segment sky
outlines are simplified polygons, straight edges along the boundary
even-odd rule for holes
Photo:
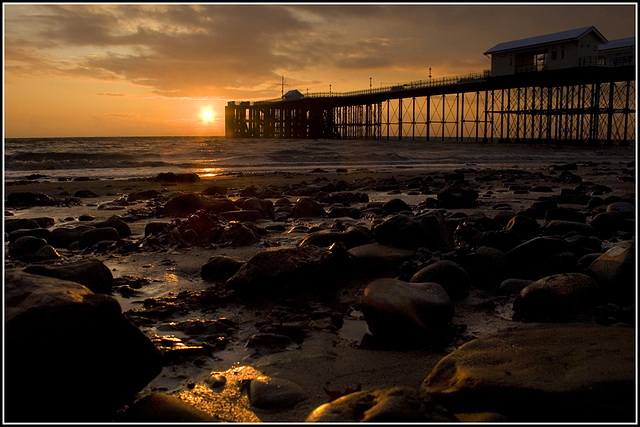
[[[432,78],[478,73],[490,69],[490,58],[482,53],[498,43],[594,25],[608,40],[636,36],[637,7],[635,3],[603,3],[273,3],[3,3],[4,68],[3,73],[4,115],[3,132],[5,137],[151,136],[224,136],[224,106],[230,101],[253,101],[279,97],[283,91],[297,89],[301,92],[346,92],[426,79],[431,68]]]

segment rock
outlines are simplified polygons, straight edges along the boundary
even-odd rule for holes
[[[117,301],[110,296],[93,294],[88,288],[77,283],[14,271],[6,271],[5,298],[5,415],[8,421],[88,422],[110,420],[117,410],[152,380],[162,369],[161,355],[148,338],[126,320]],[[53,389],[33,392],[43,384]]]
[[[636,265],[635,250],[635,243],[631,242],[611,248],[590,264],[586,271],[586,273],[595,279],[601,286],[608,297],[615,302],[621,303],[625,305],[635,303],[635,292],[637,292],[637,282],[635,276]]]
[[[120,240],[120,236],[118,232],[115,228],[111,227],[104,227],[102,228],[96,228],[89,230],[82,233],[79,240],[82,247],[90,247],[100,242],[105,241],[116,241]]]
[[[635,218],[635,207],[632,203],[620,201],[621,202],[615,202],[607,205],[606,212],[617,212],[621,214],[625,219],[631,219]]]
[[[504,254],[507,262],[507,267],[512,277],[528,279],[538,279],[544,277],[544,272],[540,270],[540,266],[552,256],[562,253],[569,252],[578,257],[590,252],[590,250],[581,246],[556,237],[537,237],[519,245]]]
[[[327,249],[311,246],[302,246],[294,248],[281,248],[269,249],[253,256],[227,282],[228,286],[238,292],[250,294],[279,294],[284,292],[317,291],[334,287],[339,280],[343,279],[345,267],[349,264],[346,254],[337,254]]]
[[[99,196],[94,192],[90,190],[79,190],[74,193],[74,197],[81,198],[95,198]]]
[[[202,193],[204,195],[226,195],[227,193],[227,188],[222,186],[210,186],[203,190]]]
[[[195,173],[178,173],[178,174],[171,172],[166,173],[159,173],[154,179],[154,181],[159,182],[184,183],[194,183],[200,181],[200,177]]]
[[[390,214],[397,213],[405,211],[411,211],[411,207],[403,200],[398,198],[394,198],[386,202],[382,205],[382,210]]]
[[[27,258],[32,256],[42,248],[47,245],[47,241],[43,239],[31,236],[22,236],[17,239],[9,244],[8,251],[9,257],[18,259],[23,258]]]
[[[548,235],[553,235],[562,236],[571,233],[576,233],[585,236],[593,236],[597,234],[596,229],[591,225],[580,222],[561,220],[549,220],[542,227],[543,232]]]
[[[635,353],[634,346],[635,328],[592,326],[572,325],[535,328],[473,340],[463,345],[441,360],[423,382],[421,389],[438,403],[455,413],[474,412],[497,412],[516,422],[566,422],[631,421],[635,418]]]
[[[292,215],[294,218],[313,217],[321,217],[326,215],[325,211],[321,204],[308,197],[300,197],[293,206]]]
[[[6,203],[6,207],[22,207],[45,206],[51,206],[56,204],[56,200],[50,196],[44,193],[20,192],[16,192],[7,194]]]
[[[328,247],[337,242],[341,242],[348,249],[358,246],[373,243],[373,238],[368,231],[366,231],[359,227],[352,226],[343,232],[336,230],[323,230],[306,235],[299,244],[300,246],[311,245],[322,247]]]
[[[201,269],[201,276],[204,281],[216,281],[225,282],[237,272],[244,263],[244,261],[238,258],[228,256],[224,256],[212,256],[209,260]]]
[[[596,230],[603,232],[614,232],[625,229],[624,216],[620,212],[614,211],[606,211],[608,212],[603,212],[596,215],[592,218],[589,224]]]
[[[518,214],[509,220],[506,229],[523,239],[530,239],[539,234],[540,226],[536,220],[526,215]]]
[[[113,277],[110,269],[97,259],[86,259],[55,266],[35,265],[28,266],[23,270],[27,273],[56,278],[63,280],[75,282],[83,285],[95,293],[110,293],[113,285]]]
[[[601,301],[602,291],[597,282],[589,276],[581,273],[568,273],[545,277],[530,284],[520,291],[513,304],[514,320],[545,321],[564,321],[576,319],[593,309]]]
[[[586,223],[586,216],[582,213],[573,209],[567,208],[555,207],[557,208],[552,208],[546,211],[544,220],[548,221],[555,220],[569,221],[573,222]]]
[[[274,205],[271,200],[255,198],[250,198],[239,203],[240,207],[244,210],[252,210],[260,212],[260,218],[274,218]]]
[[[23,229],[36,229],[41,228],[39,223],[34,219],[20,218],[11,219],[5,220],[5,232],[10,233],[16,230]]]
[[[127,197],[127,201],[132,202],[142,200],[147,200],[151,199],[162,198],[163,196],[159,191],[151,189],[152,190],[147,190],[138,192],[130,193]]]
[[[38,262],[54,260],[60,258],[61,256],[51,245],[46,245],[41,248],[31,257],[34,262]]]
[[[252,406],[263,409],[277,410],[282,409],[286,409],[294,406],[308,397],[299,385],[287,379],[274,377],[265,377],[250,380],[248,390],[249,401]]]
[[[375,422],[389,423],[394,422],[454,422],[458,419],[444,408],[438,405],[427,395],[420,393],[418,389],[407,387],[391,387],[393,388],[371,391],[361,391],[348,394],[317,408],[307,417],[306,422],[338,423]]]
[[[462,266],[455,262],[447,260],[440,260],[423,268],[414,274],[410,281],[414,283],[434,282],[442,286],[449,296],[452,301],[457,301],[467,296],[470,290],[470,282],[468,274]]]
[[[116,217],[112,217],[104,221],[93,224],[95,228],[99,228],[112,227],[117,231],[120,238],[130,237],[132,233],[128,224],[121,219]]]
[[[259,333],[251,336],[247,342],[246,347],[250,348],[263,347],[273,347],[282,348],[294,344],[294,342],[288,336],[280,334],[272,333]]]
[[[351,248],[348,252],[353,259],[355,268],[359,271],[368,275],[385,276],[396,276],[398,273],[402,264],[415,256],[415,251],[387,246],[376,243],[371,243]]]
[[[126,410],[125,413],[118,417],[118,421],[125,422],[142,422],[146,423],[161,422],[216,422],[220,420],[200,410],[186,401],[174,396],[165,394],[156,393],[148,395],[137,401]]]
[[[237,223],[233,223],[223,231],[219,239],[220,244],[235,247],[239,247],[251,245],[260,241],[260,236],[250,228],[243,224]]]
[[[262,212],[258,210],[235,210],[233,211],[222,212],[218,215],[229,221],[233,221],[254,222],[264,217],[263,216]]]
[[[205,200],[198,195],[191,193],[179,195],[171,199],[166,203],[161,211],[161,216],[168,217],[186,217],[205,207],[206,205]]]
[[[415,250],[421,247],[427,248],[431,250],[449,250],[453,248],[453,237],[446,224],[442,216],[438,213],[428,213],[415,216],[404,214],[399,214],[391,217],[386,220],[372,229],[374,236],[377,242],[386,245]]]
[[[405,282],[398,279],[385,278],[372,281],[366,286],[361,299],[362,311],[370,331],[374,337],[392,341],[405,340],[418,341],[441,341],[448,332],[448,325],[454,314],[453,304],[443,287],[435,283],[425,283]]]
[[[68,248],[72,243],[80,241],[80,236],[85,232],[89,230],[95,229],[95,227],[87,225],[81,225],[73,228],[67,227],[59,227],[52,230],[48,241],[51,245],[57,248]]]
[[[533,282],[532,280],[520,279],[506,279],[501,283],[499,288],[499,292],[504,295],[514,295],[518,294],[527,286]]]
[[[445,209],[454,209],[477,208],[477,200],[479,193],[475,190],[469,187],[467,183],[463,181],[454,181],[454,182],[446,184],[444,188],[437,194],[438,206]]]
[[[157,234],[161,233],[166,230],[170,223],[164,222],[149,222],[145,227],[144,235],[146,237],[153,234]]]

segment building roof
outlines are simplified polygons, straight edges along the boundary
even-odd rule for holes
[[[631,36],[626,38],[613,40],[599,46],[599,51],[631,47],[635,47],[635,37]]]
[[[549,34],[501,43],[484,52],[484,54],[492,54],[500,52],[545,45],[566,41],[570,41],[577,40],[592,31],[606,44],[607,40],[594,26],[590,26]]]

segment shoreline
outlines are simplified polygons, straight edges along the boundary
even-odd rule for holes
[[[157,393],[176,396],[207,413],[228,421],[254,422],[303,421],[314,409],[327,401],[327,391],[372,390],[396,386],[417,387],[442,358],[466,342],[504,332],[539,328],[542,323],[513,321],[513,295],[500,295],[481,289],[472,289],[469,298],[456,302],[453,323],[466,326],[464,331],[445,347],[426,349],[367,347],[362,339],[369,329],[358,307],[365,281],[345,285],[341,297],[322,309],[344,308],[342,328],[312,329],[301,343],[281,351],[248,348],[246,343],[260,328],[255,327],[279,307],[278,302],[233,302],[208,309],[188,312],[190,296],[211,289],[212,284],[200,278],[202,266],[214,255],[232,256],[247,261],[254,255],[270,248],[296,247],[311,228],[328,230],[339,221],[371,228],[382,221],[383,215],[354,219],[324,217],[260,219],[253,224],[260,228],[277,225],[279,230],[262,234],[259,243],[245,246],[169,247],[165,250],[143,251],[124,254],[59,251],[65,260],[87,257],[98,257],[113,273],[114,278],[143,278],[148,281],[129,298],[113,291],[125,314],[142,308],[146,299],[163,303],[164,298],[182,296],[186,313],[136,325],[149,337],[175,336],[189,345],[190,336],[170,328],[167,323],[210,318],[231,318],[238,328],[229,338],[227,347],[196,364],[190,359],[169,365],[139,393],[139,397]],[[282,191],[323,185],[343,181],[349,191],[367,193],[369,203],[381,203],[402,198],[415,212],[426,199],[436,199],[438,186],[434,184],[430,191],[407,185],[417,179],[433,179],[439,186],[447,174],[462,174],[478,192],[478,207],[441,209],[452,222],[456,217],[493,218],[502,211],[523,212],[542,197],[557,197],[581,185],[609,187],[610,194],[624,198],[635,197],[635,181],[621,177],[633,177],[635,161],[613,165],[605,160],[595,163],[576,163],[565,168],[541,164],[532,167],[499,169],[479,168],[472,165],[433,170],[400,167],[386,171],[352,170],[318,171],[311,173],[244,174],[201,178],[193,183],[155,182],[150,179],[34,182],[5,185],[5,199],[13,192],[45,193],[55,198],[74,198],[78,202],[67,206],[41,206],[18,209],[5,208],[5,220],[16,218],[52,217],[55,221],[54,227],[78,225],[80,215],[92,215],[89,224],[149,207],[152,203],[147,198],[125,206],[103,207],[132,193],[154,190],[161,194],[163,202],[181,193],[200,193],[213,186],[226,188],[224,197],[236,202],[244,198],[243,191],[251,187],[273,190],[269,199],[274,202],[284,197],[294,202],[297,197]],[[251,380],[261,376],[282,377],[301,385],[308,398],[287,410],[265,410],[246,405],[246,395],[235,389],[217,392],[206,385],[214,373]],[[157,219],[148,217],[128,222],[135,240],[144,236],[146,224]],[[5,256],[5,269],[20,269],[29,264]],[[603,250],[615,246],[620,240],[602,240]],[[75,198],[77,191],[89,191],[97,196]],[[307,233],[290,233],[295,226],[306,227]],[[576,204],[562,203],[568,209],[584,209]],[[580,175],[580,182],[562,178]],[[136,316],[128,315],[136,323]]]

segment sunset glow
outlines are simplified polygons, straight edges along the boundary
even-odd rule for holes
[[[501,42],[593,25],[611,40],[635,35],[635,6],[631,4],[464,4],[434,4],[386,5],[362,3],[357,5],[297,4],[174,4],[170,5],[110,4],[4,3],[5,55],[4,103],[4,137],[192,135],[224,135],[224,106],[230,101],[254,101],[277,98],[287,91],[339,93],[425,79],[483,72],[490,68],[490,59],[482,53]]]

